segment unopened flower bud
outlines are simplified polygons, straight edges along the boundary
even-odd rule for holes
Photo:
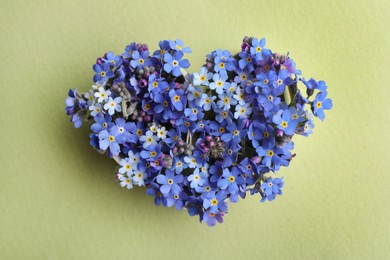
[[[262,158],[258,156],[256,156],[251,159],[255,164],[259,164],[260,163]]]
[[[276,132],[276,136],[283,136],[284,135],[284,131],[279,129],[277,129]]]

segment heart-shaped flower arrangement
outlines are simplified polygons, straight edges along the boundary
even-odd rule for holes
[[[66,111],[77,129],[85,118],[91,125],[90,144],[99,151],[115,159],[119,165],[116,176],[121,186],[130,189],[134,185],[147,187],[146,193],[155,197],[155,204],[180,209],[186,208],[191,216],[197,215],[210,226],[223,221],[223,216],[228,211],[227,201],[236,202],[248,193],[261,195],[261,202],[274,200],[276,196],[282,194],[283,178],[272,177],[281,166],[288,166],[294,156],[292,136],[298,134],[306,136],[312,133],[313,124],[312,114],[324,120],[324,110],[332,108],[332,102],[327,97],[327,87],[324,81],[305,80],[289,56],[273,53],[265,47],[265,39],[244,37],[239,54],[232,55],[228,50],[219,49],[206,56],[206,63],[198,73],[186,74],[185,70],[190,66],[188,59],[183,59],[184,53],[190,53],[191,49],[183,46],[183,42],[166,40],[159,42],[160,49],[150,54],[147,45],[132,43],[126,47],[124,54],[116,56],[111,51],[99,58],[93,68],[96,74],[92,79],[95,83],[87,93],[80,94],[75,89],[69,91],[69,96],[66,100]],[[303,82],[304,94],[299,88],[298,83]]]

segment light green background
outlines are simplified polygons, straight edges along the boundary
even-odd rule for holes
[[[390,259],[390,207],[389,105],[390,1],[158,1],[32,1],[0,0],[0,66],[1,110],[0,145],[0,259],[293,259]],[[259,204],[259,197],[251,197],[231,206],[224,224],[209,228],[183,211],[154,206],[152,198],[145,195],[143,189],[124,190],[113,179],[115,162],[98,154],[90,147],[87,127],[80,130],[73,129],[64,112],[64,100],[70,87],[85,91],[90,87],[93,74],[91,67],[97,57],[110,49],[120,53],[125,45],[132,41],[146,42],[155,50],[158,40],[180,38],[194,50],[189,57],[192,64],[190,71],[196,71],[203,63],[205,54],[217,48],[225,48],[236,52],[244,35],[266,37],[268,46],[274,51],[289,52],[306,76],[326,80],[335,106],[323,123],[317,121],[314,134],[309,138],[295,137],[297,158],[289,167],[281,170],[286,182],[283,195],[272,203]]]

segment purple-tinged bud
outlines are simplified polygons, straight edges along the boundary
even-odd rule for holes
[[[209,142],[213,140],[213,137],[209,135],[205,137],[205,139],[208,143]]]
[[[148,45],[146,44],[139,44],[138,42],[137,47],[137,49],[141,52],[143,52],[149,50],[148,47]]]
[[[251,39],[249,37],[245,36],[243,40],[243,44],[242,42],[241,47],[242,51],[249,51],[250,47],[250,43]]]
[[[163,161],[163,166],[167,168],[171,168],[172,167],[172,163],[173,161],[172,157],[168,156],[167,156],[162,159]]]
[[[148,82],[144,79],[140,79],[139,84],[140,87],[143,88],[147,86],[148,86]]]
[[[256,156],[251,159],[253,163],[258,164],[260,163],[262,158],[258,156]]]
[[[249,126],[251,122],[251,120],[249,119],[245,119],[243,120],[244,124],[244,128],[249,128]]]
[[[277,129],[276,132],[276,136],[283,136],[284,135],[284,131],[279,129]]]
[[[144,118],[146,119],[144,120],[148,122],[151,121],[151,116],[149,115],[146,115]]]
[[[178,151],[178,148],[177,147],[173,147],[172,151],[175,155]]]
[[[184,147],[180,147],[178,151],[179,153],[180,154],[181,154],[185,152],[185,148]]]
[[[212,142],[209,142],[209,147],[211,147],[215,146],[215,142],[214,141],[210,141]]]
[[[183,146],[184,145],[184,141],[183,140],[179,140],[177,143],[178,146]]]
[[[97,57],[96,63],[100,65],[104,63],[104,62],[100,56],[98,59]]]

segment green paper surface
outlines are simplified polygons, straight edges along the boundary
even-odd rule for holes
[[[31,1],[1,0],[0,31],[1,144],[0,153],[0,259],[390,259],[390,253],[390,167],[389,106],[388,101],[390,76],[388,59],[390,55],[390,5],[389,1],[195,1],[58,1]],[[148,43],[152,50],[158,48],[158,40],[181,38],[194,52],[186,57],[191,61],[190,73],[199,70],[206,54],[217,48],[224,48],[235,52],[239,50],[242,38],[246,36],[267,37],[267,46],[275,52],[289,53],[305,77],[326,80],[334,106],[323,123],[317,120],[313,135],[308,138],[298,136],[294,138],[297,155],[289,167],[278,172],[285,180],[284,194],[271,203],[259,204],[260,197],[250,197],[232,205],[224,223],[211,229],[183,211],[155,206],[152,197],[147,196],[143,188],[123,189],[114,180],[115,162],[99,154],[89,146],[89,130],[86,125],[81,129],[74,129],[64,111],[64,102],[69,88],[87,91],[92,83],[92,65],[97,57],[111,50],[119,54],[127,44],[133,41]]]

